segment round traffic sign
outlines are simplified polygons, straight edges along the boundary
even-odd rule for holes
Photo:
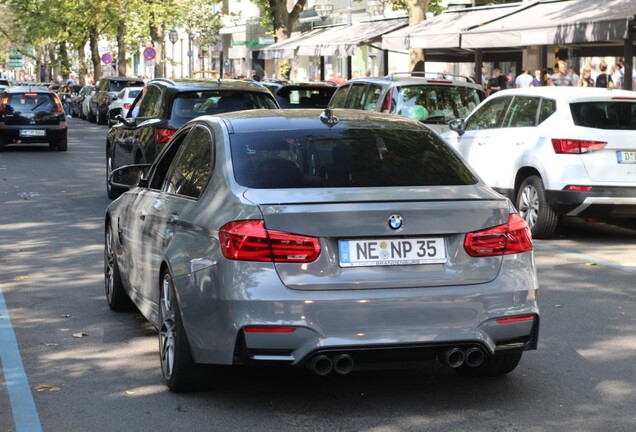
[[[104,53],[101,57],[101,61],[105,64],[107,65],[112,63],[113,59],[112,55],[111,54],[107,52],[108,53]]]
[[[143,54],[145,60],[150,61],[154,60],[156,56],[156,50],[151,46],[149,46],[144,49]]]

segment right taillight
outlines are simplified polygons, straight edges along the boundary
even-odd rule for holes
[[[170,128],[156,128],[155,131],[155,143],[158,144],[166,144],[176,132],[176,129]]]
[[[529,227],[525,220],[517,214],[510,214],[508,223],[496,226],[467,234],[464,242],[464,247],[467,253],[473,257],[484,257],[525,252],[533,250],[532,239]]]
[[[390,113],[391,108],[391,104],[393,88],[391,86],[387,92],[382,104],[381,111],[381,112],[386,113]]]
[[[234,260],[270,262],[279,263],[283,262],[306,263],[314,261],[320,255],[320,244],[318,238],[307,236],[276,231],[267,230],[262,220],[244,220],[227,223],[218,230],[222,253],[226,258]]]
[[[607,144],[607,142],[572,139],[551,139],[555,153],[560,154],[580,154],[589,153],[594,151],[603,149]]]

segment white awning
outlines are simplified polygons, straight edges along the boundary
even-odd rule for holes
[[[294,57],[296,50],[301,42],[312,37],[326,32],[330,28],[325,27],[319,28],[293,36],[285,40],[273,44],[259,49],[259,59],[289,59]]]
[[[462,31],[476,27],[508,15],[524,7],[517,3],[464,9],[452,9],[421,22],[384,35],[382,39],[382,48],[390,50],[418,48],[426,49],[441,48],[460,48]]]
[[[532,45],[560,45],[581,43],[614,41],[627,39],[636,13],[636,0],[605,0],[601,2],[594,0],[543,0],[528,5],[517,12],[501,19],[471,30],[462,35],[462,48],[479,48],[514,47]]]
[[[367,42],[371,42],[375,39],[379,39],[384,34],[405,26],[409,23],[406,18],[400,18],[398,19],[389,19],[377,21],[355,23],[349,26],[342,26],[334,27],[323,33],[304,40],[299,44],[298,51],[298,55],[317,56],[330,56],[334,55],[343,56],[353,56],[358,45]]]

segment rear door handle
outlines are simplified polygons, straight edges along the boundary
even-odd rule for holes
[[[139,217],[142,221],[145,220],[146,216],[147,216],[147,212],[143,211],[141,211]]]

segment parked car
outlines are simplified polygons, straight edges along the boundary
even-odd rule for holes
[[[97,86],[97,90],[91,99],[90,103],[91,107],[91,112],[95,113],[94,121],[98,124],[105,125],[108,123],[108,112],[109,106],[112,101],[121,90],[127,87],[143,87],[144,83],[143,79],[115,77],[105,77],[100,80]],[[89,117],[89,121],[93,121],[92,117]]]
[[[471,78],[459,75],[422,72],[391,73],[385,77],[373,78],[374,77],[353,79],[340,86],[330,100],[329,108],[348,108],[396,114],[417,119],[438,132],[448,131],[448,122],[453,119],[466,117],[485,97],[482,87],[474,82]]]
[[[115,198],[125,190],[113,187],[107,178],[112,169],[128,164],[152,162],[161,149],[168,141],[179,127],[195,117],[206,114],[214,114],[249,109],[275,109],[279,107],[271,93],[264,87],[250,82],[239,80],[182,80],[154,79],[148,84],[145,95],[140,94],[134,102],[126,117],[118,117],[122,121],[113,126],[107,135],[106,150],[107,193],[110,198]],[[139,113],[135,116],[135,107],[139,107]]]
[[[72,101],[72,116],[82,118],[82,105],[85,97],[87,93],[93,87],[89,85],[86,85],[81,87],[76,96]]]
[[[275,97],[281,108],[326,108],[332,96],[336,89],[336,87],[330,84],[315,82],[300,82],[278,81],[262,81],[261,84],[268,88]]]
[[[67,151],[67,126],[66,117],[59,97],[53,92],[42,89],[33,89],[21,87],[8,87],[3,90],[0,96],[0,152],[5,146],[15,143],[25,144],[32,143],[46,143],[60,151]]]
[[[84,98],[82,102],[80,118],[93,122],[95,121],[95,113],[90,110],[92,106],[90,102],[97,90],[97,87],[91,85],[85,94]]]
[[[108,125],[111,126],[116,122],[115,118],[118,114],[125,118],[133,102],[142,91],[143,87],[126,87],[120,91],[110,104],[108,110]]]
[[[601,219],[606,218],[636,218],[636,94],[630,91],[569,87],[540,87],[524,89],[514,89],[497,92],[481,104],[465,121],[459,120],[451,123],[452,130],[443,135],[489,185],[511,198],[531,228],[533,236],[538,238],[552,236],[561,217],[572,216]]]
[[[378,113],[361,116],[354,110],[295,109],[291,110],[255,110],[200,117],[187,123],[177,132],[141,180],[135,180],[145,165],[127,166],[113,172],[114,183],[135,186],[108,207],[105,222],[105,288],[111,310],[127,309],[133,303],[158,330],[162,373],[169,388],[183,391],[199,384],[203,373],[218,385],[226,375],[225,366],[269,364],[305,367],[320,375],[349,373],[358,368],[383,367],[393,362],[438,360],[467,376],[503,375],[515,369],[525,350],[536,349],[539,327],[536,274],[529,228],[508,200],[492,190],[435,134],[416,120]]]

